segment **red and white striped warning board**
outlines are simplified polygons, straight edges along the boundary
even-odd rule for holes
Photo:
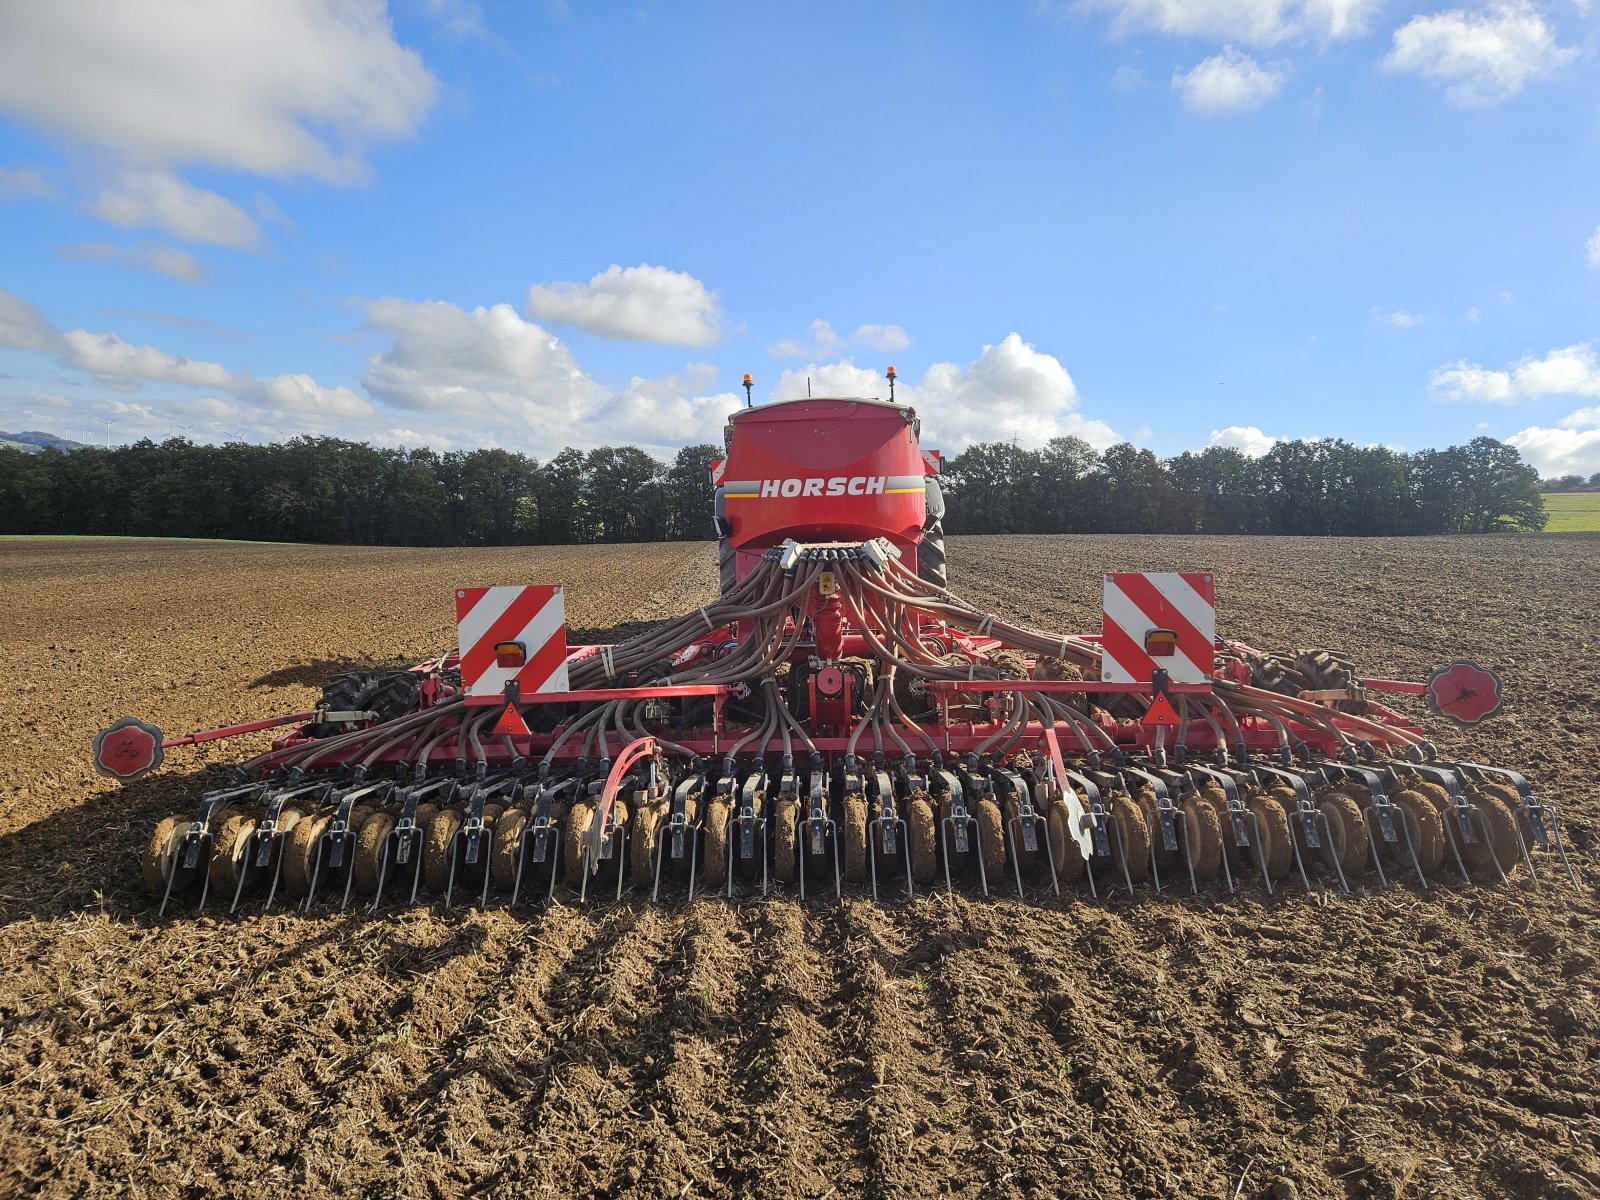
[[[1210,572],[1190,573],[1108,573],[1104,580],[1101,682],[1150,683],[1157,668],[1165,670],[1173,683],[1207,683],[1213,675],[1215,624],[1214,578]]]
[[[942,452],[936,449],[920,448],[921,456],[923,460],[926,474],[933,475],[939,475],[942,469]]]
[[[467,698],[503,698],[507,682],[517,681],[521,694],[568,690],[568,681],[563,592],[561,585],[525,585],[459,589],[456,594],[459,649],[463,684]]]
[[[713,487],[722,486],[726,469],[726,459],[713,459],[710,466],[710,477]]]

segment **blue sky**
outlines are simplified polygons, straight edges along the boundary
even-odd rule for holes
[[[1512,440],[1547,474],[1600,468],[1600,3],[1518,0],[1418,5],[1366,0],[1062,0],[1053,3],[625,4],[432,0],[232,0],[227,4],[62,1],[0,7],[0,428],[37,428],[116,441],[177,431],[204,442],[328,432],[386,444],[501,445],[545,456],[565,444],[641,443],[659,452],[716,436],[748,370],[761,399],[815,392],[884,395],[883,368],[893,362],[933,444],[1077,434],[1099,445],[1128,438],[1165,456],[1216,442],[1262,452],[1274,437],[1337,436],[1419,450],[1487,434]]]

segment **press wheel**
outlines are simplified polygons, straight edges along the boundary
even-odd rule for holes
[[[257,826],[256,819],[237,813],[227,817],[213,838],[209,875],[210,888],[230,901],[238,887],[240,876],[245,870],[245,861],[251,837]]]
[[[907,824],[913,879],[919,884],[927,884],[933,881],[938,870],[937,825],[932,804],[925,793],[920,791],[913,796],[908,807]]]
[[[146,890],[153,896],[164,896],[168,890],[168,873],[172,875],[171,892],[176,893],[186,889],[192,884],[198,873],[198,868],[184,868],[176,865],[176,857],[182,834],[189,824],[188,820],[175,816],[168,816],[158,823],[145,850],[141,855],[141,873]]]

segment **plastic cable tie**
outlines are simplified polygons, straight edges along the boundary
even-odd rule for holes
[[[995,619],[993,614],[985,614],[980,621],[976,632],[981,636],[989,636]]]
[[[1064,659],[1068,658],[1069,635],[1064,635],[1061,639],[1059,657]]]
[[[615,678],[615,674],[612,649],[609,645],[600,649],[603,668],[608,679]]]
[[[709,631],[715,631],[716,627],[706,611],[705,607],[702,606],[697,610],[706,624]]]

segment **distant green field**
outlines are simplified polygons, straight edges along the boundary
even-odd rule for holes
[[[1548,517],[1547,532],[1570,532],[1591,531],[1600,532],[1600,492],[1564,492],[1560,493],[1544,493],[1542,497]]]

